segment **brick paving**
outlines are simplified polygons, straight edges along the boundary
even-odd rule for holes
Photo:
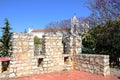
[[[70,70],[72,71],[66,71],[56,72],[44,74],[27,77],[21,78],[12,79],[15,80],[120,80],[120,77],[112,76],[113,75],[107,76],[105,76],[97,75],[85,72],[74,70]]]

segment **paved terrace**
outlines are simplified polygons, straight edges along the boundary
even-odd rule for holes
[[[29,77],[20,78],[12,79],[13,80],[120,80],[120,77],[110,76],[112,75],[108,76],[105,76],[97,75],[85,72],[74,70],[70,70],[72,71],[64,71],[51,73],[38,75],[33,76]]]

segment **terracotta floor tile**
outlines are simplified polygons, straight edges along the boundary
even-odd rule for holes
[[[12,80],[120,80],[120,78],[114,77],[116,76],[110,76],[112,75],[108,76],[104,76],[106,77],[99,75],[97,75],[85,72],[73,70],[69,71],[64,71],[51,73],[38,75],[29,77],[21,78],[17,78]]]

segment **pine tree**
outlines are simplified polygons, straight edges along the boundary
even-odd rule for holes
[[[2,30],[2,35],[0,40],[3,44],[1,48],[0,55],[2,57],[7,57],[11,55],[11,50],[10,52],[11,44],[10,40],[11,42],[12,32],[9,31],[13,29],[11,28],[8,20],[6,17],[5,22],[5,26],[1,28]]]

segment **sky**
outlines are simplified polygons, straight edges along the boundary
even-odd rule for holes
[[[5,18],[8,18],[9,22],[13,32],[24,32],[26,28],[27,31],[29,28],[38,29],[44,29],[46,25],[50,22],[60,21],[63,20],[72,18],[75,14],[78,17],[86,17],[90,15],[90,12],[85,5],[85,0],[0,0],[0,27],[2,27],[4,26],[4,22]]]

